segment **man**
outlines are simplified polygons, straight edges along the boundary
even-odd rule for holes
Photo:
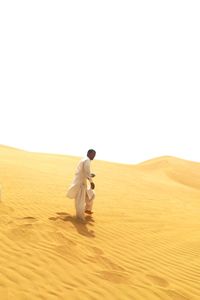
[[[95,186],[93,181],[92,178],[95,177],[95,174],[92,174],[90,170],[90,165],[96,154],[96,150],[90,149],[87,153],[87,157],[81,160],[78,165],[77,168],[74,179],[71,185],[68,190],[67,195],[68,198],[76,199],[75,200],[76,215],[80,220],[85,220],[85,213],[90,215],[94,212],[92,212],[93,201],[95,196],[94,191]],[[87,182],[88,180],[90,184],[90,186],[88,189]]]

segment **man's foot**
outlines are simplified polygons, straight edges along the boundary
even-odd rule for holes
[[[77,220],[80,222],[85,222],[85,216],[76,216]]]
[[[91,214],[89,215],[93,214],[93,212],[89,210],[85,210],[86,215],[87,214]]]

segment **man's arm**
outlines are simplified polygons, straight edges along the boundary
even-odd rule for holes
[[[95,174],[91,173],[90,168],[90,160],[86,160],[84,163],[84,170],[86,178],[88,179],[90,183],[91,189],[95,189],[95,185],[93,181],[92,180],[93,177],[95,177]]]
[[[84,163],[84,167],[83,165],[84,169],[85,176],[90,182],[91,184],[92,181],[92,177],[93,177],[95,176],[91,175],[90,166],[90,160],[86,160]]]

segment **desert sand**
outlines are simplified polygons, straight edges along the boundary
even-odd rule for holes
[[[73,177],[79,158],[75,157],[28,152],[0,145],[0,179],[1,191],[0,214],[0,300],[71,299],[82,300],[86,299],[141,300],[200,300],[200,164],[171,157],[161,157],[136,165],[115,164],[96,160],[92,162],[92,169],[95,173],[96,195],[93,218],[88,218],[84,225],[76,221],[73,200],[66,198],[66,191]]]

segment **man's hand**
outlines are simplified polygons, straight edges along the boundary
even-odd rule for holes
[[[91,189],[95,189],[95,185],[94,182],[92,182],[90,183]]]

